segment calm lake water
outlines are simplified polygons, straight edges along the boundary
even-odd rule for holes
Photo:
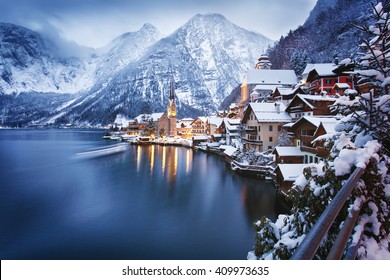
[[[245,259],[256,241],[252,223],[264,215],[275,220],[278,209],[272,184],[256,179],[243,177],[230,171],[223,160],[217,156],[181,147],[143,146],[130,146],[124,153],[91,159],[74,159],[76,153],[96,147],[111,144],[102,140],[103,131],[71,130],[0,130],[0,259]]]

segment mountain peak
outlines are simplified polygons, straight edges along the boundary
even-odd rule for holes
[[[145,23],[141,28],[139,31],[147,31],[158,32],[158,30],[153,24],[149,23]]]

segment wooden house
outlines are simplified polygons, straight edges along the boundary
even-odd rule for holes
[[[192,134],[195,136],[203,135],[207,135],[209,127],[208,126],[208,121],[207,117],[197,117],[191,124],[192,130]]]
[[[336,99],[328,96],[314,95],[307,95],[297,94],[286,108],[286,112],[289,113],[293,121],[295,121],[302,117],[307,116],[326,116],[336,114],[330,111],[330,106],[333,105]]]
[[[305,164],[278,164],[274,171],[275,178],[276,184],[278,190],[282,195],[287,196],[288,191],[290,190],[293,184],[300,174],[302,174],[303,169],[308,165]]]
[[[308,86],[310,93],[315,94],[321,94],[324,92],[328,95],[334,95],[337,93],[336,88],[334,88],[337,83],[348,84],[351,89],[355,89],[355,85],[354,78],[348,72],[353,66],[350,64],[340,64],[340,65],[332,63],[321,63],[319,64],[308,64],[305,69],[303,73],[303,82]]]
[[[290,103],[293,98],[298,94],[305,94],[301,87],[292,87],[294,88],[288,87],[276,87],[275,91],[273,93],[273,100],[276,102],[281,102],[286,106]]]
[[[329,151],[327,147],[322,146],[318,143],[316,147],[314,140],[323,135],[334,132],[334,128],[337,122],[336,118],[322,117],[324,118],[308,117],[301,117],[291,128],[294,135],[293,144],[301,149],[304,155],[304,163],[316,163],[323,158],[327,157],[329,155]]]
[[[296,164],[300,164],[304,163],[304,154],[300,149],[300,147],[294,146],[276,146],[272,153],[275,155],[275,163],[277,164],[281,163],[286,164],[290,164],[294,163]]]

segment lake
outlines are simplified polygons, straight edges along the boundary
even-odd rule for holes
[[[129,146],[125,152],[103,157],[84,159],[74,158],[77,153],[93,148],[113,144],[102,139],[104,130],[37,130],[19,129],[11,130],[1,129],[0,137],[0,259],[7,259],[142,259],[245,259],[255,242],[255,234],[252,223],[263,216],[275,220],[279,210],[273,184],[259,179],[244,177],[230,171],[223,159],[215,155],[180,147],[147,145],[139,146]]]

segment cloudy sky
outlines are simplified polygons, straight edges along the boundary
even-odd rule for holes
[[[258,32],[276,41],[282,35],[304,23],[317,0],[136,0],[0,0],[0,22],[5,22],[19,24],[32,29],[50,34],[59,33],[65,38],[90,47],[101,47],[117,36],[125,32],[138,30],[146,22],[153,24],[163,33],[167,35],[174,31],[197,13],[220,13],[236,24],[249,30]]]

